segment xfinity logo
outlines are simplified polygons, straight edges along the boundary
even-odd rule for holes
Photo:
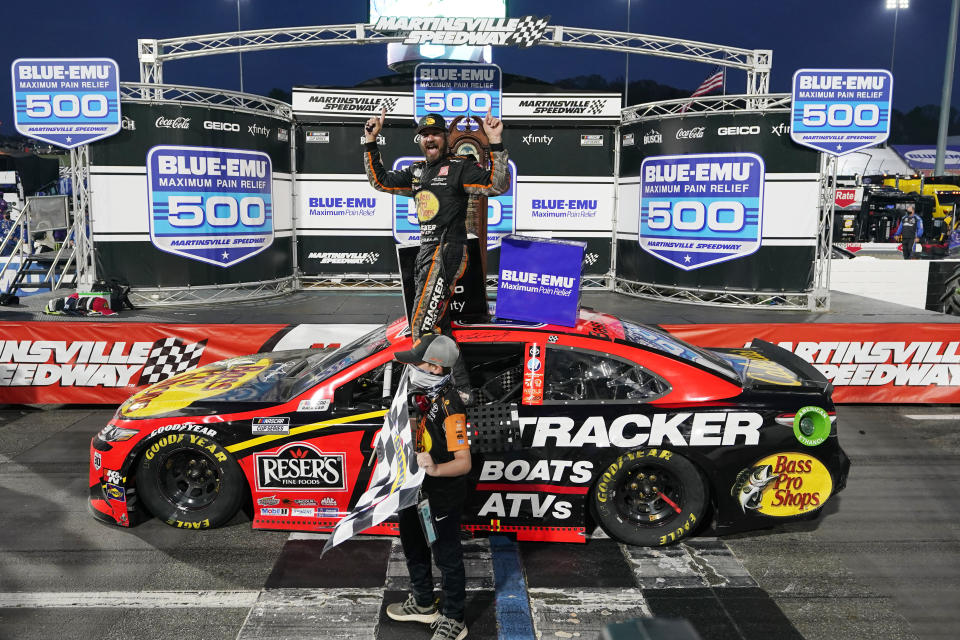
[[[523,143],[527,145],[538,144],[543,144],[547,146],[551,144],[554,137],[549,136],[545,135],[540,135],[528,134],[522,138]]]
[[[183,129],[189,129],[191,118],[183,117],[179,117],[172,119],[161,116],[156,119],[155,123],[155,127],[160,128]]]
[[[771,127],[771,133],[775,134],[779,137],[785,134],[791,134],[791,126],[786,123],[781,123]]]
[[[760,126],[741,126],[739,127],[722,127],[718,128],[717,133],[720,136],[733,136],[756,135],[760,133]]]
[[[312,445],[302,442],[293,442],[274,453],[254,454],[256,462],[256,482],[258,490],[312,491],[320,489],[325,490],[345,490],[345,455],[341,453],[324,453]]]
[[[651,130],[643,135],[643,145],[652,144],[661,144],[663,141],[662,135],[659,131]],[[678,140],[681,134],[678,131]]]
[[[121,127],[124,130],[132,131],[136,129],[135,121],[127,116],[122,116]]]
[[[269,136],[271,129],[269,128],[257,125],[250,125],[248,128],[248,133],[252,135],[261,135],[265,137]]]
[[[204,129],[210,130],[239,132],[240,128],[239,124],[235,123],[208,121],[204,121],[203,125]]]
[[[699,127],[695,127],[688,130],[680,129],[676,132],[676,139],[700,139],[704,137],[705,127],[701,126]]]

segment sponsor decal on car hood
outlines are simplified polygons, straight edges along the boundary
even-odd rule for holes
[[[120,412],[126,418],[140,418],[157,416],[184,408],[199,400],[221,396],[221,400],[228,401],[237,394],[232,393],[248,384],[269,369],[274,362],[271,358],[264,356],[245,358],[236,358],[206,366],[196,370],[178,375],[150,387],[134,395],[121,406]]]

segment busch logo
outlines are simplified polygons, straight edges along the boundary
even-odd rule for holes
[[[136,130],[136,125],[135,120],[124,115],[122,116],[121,127],[124,130],[132,131]]]
[[[258,490],[311,491],[317,490],[336,491],[346,491],[345,472],[345,455],[341,453],[324,453],[312,445],[301,442],[294,442],[283,447],[275,453],[260,453],[254,454],[256,462],[256,482]]]
[[[700,127],[696,127],[686,130],[681,128],[676,133],[676,139],[701,139],[704,137],[705,127],[701,126]]]
[[[387,143],[386,138],[382,134],[378,134],[376,139],[376,143],[380,146],[385,146]],[[366,144],[366,139],[365,135],[361,135],[360,140],[361,144]],[[416,136],[417,140],[415,141],[419,142],[419,135]]]
[[[643,145],[652,144],[661,144],[663,141],[662,135],[659,131],[655,130],[651,130],[643,135]],[[679,138],[679,131],[678,136]]]
[[[161,116],[155,120],[155,127],[159,128],[182,129],[189,129],[191,118],[185,117],[179,117],[172,119]]]
[[[271,128],[269,128],[254,124],[248,127],[248,133],[252,135],[261,135],[265,137],[269,136]]]

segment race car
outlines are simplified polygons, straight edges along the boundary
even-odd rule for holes
[[[810,364],[773,344],[754,339],[749,348],[701,350],[661,330],[584,308],[573,327],[494,319],[475,324],[455,321],[452,329],[467,365],[475,399],[467,411],[473,459],[472,484],[462,528],[475,534],[506,532],[521,540],[585,542],[598,525],[613,538],[634,545],[666,546],[705,529],[718,536],[817,516],[826,502],[845,486],[850,464],[839,444],[831,384]],[[171,377],[131,396],[90,443],[90,507],[97,519],[127,527],[153,515],[178,528],[201,529],[225,525],[245,506],[257,529],[326,532],[351,511],[369,484],[377,460],[373,443],[403,371],[393,355],[412,346],[405,319],[381,327],[341,348],[262,353],[218,362]],[[397,534],[397,523],[389,520],[366,533]]]

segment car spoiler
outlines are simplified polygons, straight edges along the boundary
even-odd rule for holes
[[[788,350],[770,342],[755,337],[751,342],[751,348],[792,370],[803,378],[805,382],[822,389],[828,396],[832,394],[833,386],[819,370],[809,363]]]

